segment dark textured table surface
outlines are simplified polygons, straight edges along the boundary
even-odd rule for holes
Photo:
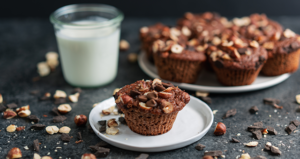
[[[115,80],[110,84],[99,88],[89,89],[84,89],[79,99],[79,102],[71,105],[73,109],[67,116],[67,120],[63,123],[52,123],[52,119],[55,115],[50,111],[55,106],[52,101],[39,101],[38,96],[29,94],[33,90],[39,90],[41,94],[49,91],[53,94],[55,90],[60,89],[66,91],[69,95],[73,88],[64,81],[60,67],[53,73],[46,77],[42,78],[36,82],[31,81],[34,77],[38,76],[36,66],[37,63],[45,60],[45,53],[49,51],[57,51],[57,46],[52,26],[47,19],[0,19],[0,93],[2,94],[6,103],[10,103],[14,102],[21,106],[26,105],[30,105],[32,114],[37,116],[41,119],[39,123],[47,125],[68,126],[71,128],[70,136],[74,136],[66,146],[62,141],[61,143],[60,134],[49,135],[45,130],[36,131],[32,131],[28,128],[32,125],[28,120],[18,117],[8,120],[0,118],[0,158],[4,158],[8,152],[12,147],[18,147],[22,150],[23,158],[32,158],[34,152],[32,144],[33,140],[37,139],[41,142],[39,155],[43,156],[49,154],[55,159],[59,157],[77,159],[84,153],[90,152],[88,146],[95,144],[101,140],[94,134],[89,133],[86,127],[79,128],[74,124],[73,119],[76,114],[84,114],[88,116],[93,104],[101,101],[111,96],[114,89],[136,81],[137,80],[150,78],[139,68],[138,63],[132,64],[127,61],[127,54],[131,52],[137,52],[139,48],[138,30],[142,26],[152,24],[159,21],[169,24],[174,24],[176,19],[141,19],[127,18],[122,24],[122,31],[121,38],[129,41],[131,45],[130,51],[120,53],[118,74]],[[300,72],[298,71],[283,83],[267,89],[245,93],[229,94],[209,94],[213,101],[210,106],[212,110],[219,110],[215,115],[215,121],[205,137],[198,141],[188,146],[178,149],[170,151],[157,153],[150,153],[150,159],[155,158],[163,159],[176,158],[186,158],[197,159],[201,158],[206,150],[222,150],[226,158],[234,159],[243,152],[248,153],[253,157],[257,155],[262,155],[268,158],[282,158],[297,159],[300,154],[299,148],[300,144],[300,131],[288,135],[284,130],[291,120],[298,119],[299,114],[295,111],[298,106],[295,102],[295,95],[300,94]],[[278,132],[277,136],[270,135],[258,141],[259,145],[253,148],[246,147],[242,144],[251,141],[256,141],[246,129],[250,125],[261,120],[265,126],[273,126]],[[141,152],[128,151],[112,146],[107,146],[112,150],[106,158],[111,159],[127,158],[130,159],[137,157]],[[282,23],[284,27],[288,27],[300,34],[300,17],[277,17],[275,19]],[[262,99],[266,97],[271,97],[281,99],[282,110],[275,110],[272,106],[263,104]],[[262,151],[266,142],[270,142],[279,147],[282,152],[282,156],[272,156],[268,151]],[[227,125],[227,133],[222,136],[213,136],[215,124],[220,121]],[[26,131],[10,133],[6,131],[6,127],[11,124],[15,124],[19,126],[26,126]],[[233,108],[237,108],[237,115],[233,117],[223,120],[222,117],[226,111]],[[76,138],[77,131],[82,132],[84,143],[75,144]],[[254,105],[258,106],[259,111],[257,115],[252,115],[248,112],[249,108]],[[202,151],[198,151],[194,148],[199,142],[207,147]],[[229,142],[232,137],[239,139],[242,143],[233,143]],[[30,150],[25,150],[23,146],[28,146]],[[56,147],[63,147],[59,149],[55,152]],[[47,118],[42,116],[47,114]],[[237,136],[238,132],[242,135]],[[195,92],[189,92],[191,95]]]

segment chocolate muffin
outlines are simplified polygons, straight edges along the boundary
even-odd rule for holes
[[[292,31],[290,29],[286,29],[281,35],[277,36],[278,41],[277,42],[275,38],[271,39],[273,41],[270,41],[266,42],[262,45],[267,49],[269,58],[268,59],[262,70],[262,74],[269,76],[275,76],[280,75],[286,73],[290,73],[295,72],[298,68],[299,64],[300,46],[300,37]]]
[[[124,86],[123,88],[114,95],[118,109],[121,109],[125,115],[125,119],[127,124],[131,130],[139,134],[144,135],[156,135],[163,134],[171,130],[171,129],[179,111],[183,109],[190,100],[189,94],[169,83],[165,83],[158,79],[148,80],[147,81],[141,80],[129,85]]]
[[[220,83],[227,86],[233,86],[250,85],[256,78],[267,59],[267,53],[265,49],[259,45],[257,41],[249,41],[245,39],[234,36],[232,36],[227,40],[223,40],[221,44],[217,46],[210,46],[207,51],[209,57],[209,61]]]
[[[140,30],[140,39],[142,43],[141,49],[145,51],[148,59],[149,60],[152,62],[153,62],[153,55],[152,46],[153,42],[159,39],[163,41],[172,40],[177,41],[181,43],[183,43],[187,40],[191,33],[189,32],[191,32],[188,28],[184,27],[180,29],[175,27],[171,28],[167,26],[160,23],[157,23],[157,24],[147,27],[142,27]]]
[[[195,83],[197,79],[199,73],[202,66],[201,65],[206,59],[204,52],[198,51],[197,52],[197,48],[183,44],[181,44],[171,40],[165,42],[158,40],[153,43],[153,48],[155,65],[157,69],[159,77],[166,80],[177,82],[190,83]]]

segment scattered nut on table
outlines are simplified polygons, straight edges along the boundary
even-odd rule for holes
[[[28,105],[24,106],[21,107],[16,109],[16,112],[19,113],[21,111],[25,110],[29,110],[30,108],[30,106]]]
[[[3,97],[1,93],[0,95],[0,103],[4,102],[3,101]]]
[[[20,149],[16,147],[15,147],[11,149],[8,153],[6,157],[6,159],[13,159],[22,158],[22,153]]]
[[[214,131],[214,135],[218,136],[223,135],[226,133],[226,127],[224,123],[220,122],[218,122]]]
[[[29,110],[23,110],[21,111],[17,114],[21,117],[28,117],[31,113],[31,111]]]
[[[74,119],[75,124],[78,126],[82,126],[86,124],[87,122],[87,117],[85,115],[81,114],[82,115],[76,115]]]
[[[14,112],[14,111],[10,109],[6,109],[3,113],[3,118],[6,119],[11,119],[15,117],[16,116],[17,116],[16,112]]]
[[[300,94],[296,95],[295,99],[296,97],[296,101],[299,105],[300,103]]]
[[[6,128],[7,132],[15,132],[17,127],[18,126],[12,124],[10,125]]]
[[[121,51],[125,51],[129,49],[130,47],[129,41],[128,43],[127,41],[123,39],[123,40],[120,41],[119,46],[119,47]]]
[[[59,133],[67,133],[68,134],[71,130],[69,127],[65,126],[64,126],[59,129]]]
[[[114,127],[111,127],[106,129],[106,133],[109,135],[116,135],[119,131],[119,129]]]
[[[54,159],[52,157],[48,156],[44,156],[40,159]]]
[[[243,144],[246,146],[251,147],[255,147],[259,144],[258,143],[257,141],[251,141],[253,142],[245,143]]]
[[[138,55],[135,53],[129,53],[127,57],[129,62],[134,63],[138,60],[137,59]]]
[[[64,91],[60,90],[56,90],[56,91],[53,97],[56,99],[61,98],[66,98],[67,96],[67,95]]]
[[[46,57],[46,61],[48,66],[49,66],[52,71],[55,70],[55,69],[58,65],[59,63],[58,58],[58,54],[55,52],[48,52],[45,57]]]
[[[239,159],[251,159],[250,155],[247,153],[244,154],[243,153]]]
[[[72,109],[70,105],[68,104],[62,104],[60,105],[59,105],[57,109],[58,109],[58,110],[61,114],[65,114],[71,111]]]
[[[56,126],[47,126],[46,128],[46,132],[49,134],[53,134],[58,132],[59,130],[60,129]]]
[[[78,93],[72,94],[74,95],[69,95],[68,98],[71,102],[75,103],[78,102],[78,99],[80,95],[80,93],[76,92]]]
[[[41,156],[39,154],[35,153],[34,154],[33,159],[41,159]]]
[[[86,153],[82,155],[81,158],[82,159],[97,159],[95,155],[90,153]]]
[[[39,62],[37,65],[39,75],[42,77],[46,76],[50,74],[50,68],[46,62]]]
[[[25,126],[20,126],[16,128],[16,131],[20,131],[25,130]]]

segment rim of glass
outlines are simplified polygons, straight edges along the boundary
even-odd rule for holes
[[[73,4],[64,6],[56,10],[50,15],[50,19],[51,23],[65,27],[70,27],[74,29],[79,28],[77,29],[88,28],[92,28],[107,27],[112,25],[116,23],[120,23],[123,20],[124,16],[122,12],[118,9],[117,8],[110,5],[102,4],[94,4],[90,3],[92,4]],[[90,24],[78,24],[62,22],[56,18],[62,15],[79,11],[100,11],[99,8],[105,8],[115,10],[115,11],[117,14],[117,16],[113,18],[103,22]],[[91,10],[87,10],[88,7]]]

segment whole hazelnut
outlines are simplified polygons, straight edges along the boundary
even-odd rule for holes
[[[20,149],[16,147],[12,148],[8,153],[6,159],[12,159],[21,158],[22,157],[22,153]]]
[[[96,156],[94,154],[88,153],[86,153],[82,155],[81,158],[82,159],[96,159]]]
[[[84,126],[87,122],[87,117],[85,115],[81,114],[82,115],[76,115],[74,119],[75,124],[78,126]]]
[[[10,119],[15,117],[16,116],[17,116],[16,112],[14,112],[14,111],[10,109],[5,109],[7,110],[3,112],[3,118],[6,119]]]
[[[205,156],[201,159],[213,159],[213,157],[211,156]]]
[[[226,127],[224,123],[220,122],[218,122],[216,127],[214,131],[214,135],[218,136],[223,135],[226,133]]]

